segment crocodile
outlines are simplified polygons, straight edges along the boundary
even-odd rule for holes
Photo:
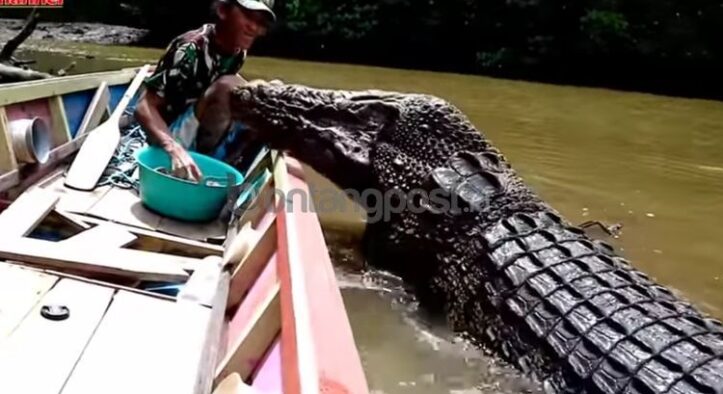
[[[343,91],[278,82],[252,81],[233,90],[231,109],[234,118],[247,124],[253,138],[297,158],[352,194],[370,213],[364,237],[364,250],[369,262],[397,274],[413,288],[422,306],[442,314],[449,325],[484,351],[504,359],[540,383],[546,392],[625,393],[723,393],[723,324],[639,270],[608,243],[593,238],[566,220],[527,185],[500,151],[455,105],[434,95],[373,90]]]

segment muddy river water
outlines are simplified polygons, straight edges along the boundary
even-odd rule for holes
[[[635,266],[687,297],[708,312],[723,319],[723,210],[723,103],[604,90],[528,83],[462,75],[292,61],[251,57],[242,73],[248,78],[274,78],[313,86],[346,89],[376,89],[429,93],[444,97],[462,109],[478,127],[494,142],[533,189],[573,222],[592,220],[623,225],[618,239],[609,239]],[[377,272],[361,273],[349,267],[358,267],[360,257],[354,243],[363,226],[363,217],[351,211],[319,213],[328,233],[354,332],[373,393],[453,393],[460,394],[535,391],[524,379],[454,338],[440,323],[423,315],[395,280]],[[75,71],[106,70],[151,61],[160,53],[156,50],[71,45],[63,47],[54,46],[54,54],[43,50],[27,54],[38,59],[40,67],[61,67],[73,59],[78,63]],[[319,191],[332,185],[314,173],[312,183]]]

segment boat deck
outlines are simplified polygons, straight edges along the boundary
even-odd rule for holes
[[[64,156],[82,143],[82,135],[74,134],[75,139],[56,142],[53,153],[58,160],[42,166],[14,164],[0,172],[0,191],[6,192],[0,203],[0,393],[270,393],[368,393],[366,380],[317,216],[310,208],[310,195],[300,163],[275,151],[262,153],[246,172],[246,180],[258,186],[248,198],[248,208],[233,212],[230,218],[198,225],[165,218],[145,208],[134,190],[115,186],[100,186],[89,192],[65,188],[64,179],[69,162]],[[47,93],[49,102],[58,101],[57,89],[48,93],[36,83],[25,89],[16,86],[21,98],[38,101]],[[76,86],[94,92],[98,86],[74,79]],[[123,69],[122,75],[125,82],[134,75]],[[94,75],[95,84],[103,79]]]

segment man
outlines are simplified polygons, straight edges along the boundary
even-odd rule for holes
[[[136,119],[148,134],[149,142],[160,146],[171,156],[173,175],[197,181],[202,177],[201,171],[188,153],[188,150],[195,150],[223,160],[238,152],[243,127],[232,120],[229,105],[230,94],[233,88],[245,82],[237,73],[245,61],[247,52],[256,38],[265,34],[269,25],[277,19],[272,9],[274,0],[217,0],[214,4],[216,21],[183,34],[173,40],[160,60],[154,72],[145,82],[145,88],[139,99],[135,113]]]

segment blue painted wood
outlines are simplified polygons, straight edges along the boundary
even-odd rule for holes
[[[95,90],[88,90],[84,91],[69,93],[62,96],[62,99],[71,136],[71,137],[75,137],[89,105],[95,93]]]
[[[113,112],[128,88],[129,84],[123,84],[119,85],[115,85],[109,87],[111,97],[110,98],[110,104],[111,112]],[[137,93],[130,101],[127,108],[134,108],[138,95]]]

